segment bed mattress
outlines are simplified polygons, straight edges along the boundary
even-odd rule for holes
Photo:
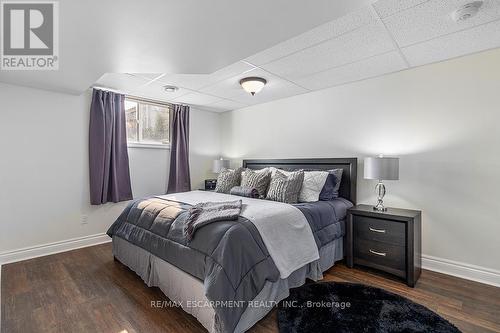
[[[205,290],[203,281],[185,272],[171,264],[141,248],[125,240],[115,236],[113,240],[113,254],[115,258],[135,272],[150,287],[157,287],[177,306],[181,306],[183,310],[192,315],[211,333],[220,333],[220,325],[217,324],[215,312],[205,294]],[[323,272],[334,266],[335,262],[343,258],[343,238],[339,238],[320,248],[320,259],[316,262],[307,265],[294,272],[286,279],[279,279],[275,282],[267,281],[263,288],[252,301],[253,306],[247,307],[241,317],[234,331],[238,333],[246,331],[267,315],[278,302],[289,296],[289,289],[303,285],[307,278],[316,281],[322,279],[323,275],[317,272]],[[157,300],[150,300],[152,306],[159,306],[154,304]]]

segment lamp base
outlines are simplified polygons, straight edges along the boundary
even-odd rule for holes
[[[384,212],[388,210],[387,209],[383,204],[383,197],[385,196],[386,190],[384,185],[381,180],[380,180],[378,184],[376,185],[375,189],[378,197],[378,201],[376,205],[373,208],[373,210]]]
[[[378,204],[375,206],[373,206],[373,210],[382,212],[386,212],[387,210],[387,208],[382,205],[384,204]]]

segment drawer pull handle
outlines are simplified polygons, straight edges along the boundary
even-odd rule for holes
[[[371,227],[369,227],[369,230],[373,232],[382,233],[386,233],[386,230],[384,229],[375,229]]]
[[[376,255],[380,256],[384,256],[385,258],[386,254],[387,253],[373,251],[372,249],[369,249],[369,252]]]

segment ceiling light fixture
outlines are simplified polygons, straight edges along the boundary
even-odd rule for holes
[[[476,15],[478,12],[483,3],[483,1],[474,1],[464,5],[452,13],[451,15],[454,21],[457,22],[463,21],[468,19]]]
[[[168,86],[164,86],[164,90],[167,92],[171,93],[177,91],[179,88],[175,86],[167,85]]]
[[[263,78],[257,77],[248,77],[240,80],[240,84],[244,90],[253,95],[254,95],[262,90],[262,88],[266,85],[267,81]]]

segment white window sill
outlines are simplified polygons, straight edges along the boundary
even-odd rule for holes
[[[170,149],[170,144],[159,144],[141,143],[128,143],[127,146],[129,148],[134,148],[153,149],[166,149],[166,150]]]

